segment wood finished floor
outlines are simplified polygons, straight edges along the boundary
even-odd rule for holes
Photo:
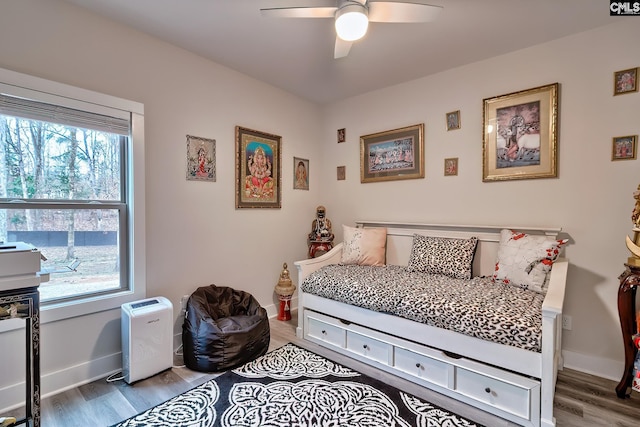
[[[108,382],[104,378],[44,399],[42,403],[42,427],[93,427],[110,426],[169,399],[198,385],[216,376],[192,371],[183,367],[176,367],[130,386],[123,381]],[[634,392],[631,398],[622,400],[616,397],[615,390],[616,382],[571,370],[565,369],[558,376],[555,403],[555,414],[558,427],[612,426],[635,427],[640,426],[640,393]],[[294,312],[293,320],[286,322],[271,320],[271,336],[270,351],[289,342],[294,343],[420,397],[489,427],[514,426],[513,424],[384,372],[375,369],[316,345],[298,339],[295,334],[297,320]],[[24,416],[24,409],[0,416]],[[176,365],[182,364],[181,358],[176,357]]]

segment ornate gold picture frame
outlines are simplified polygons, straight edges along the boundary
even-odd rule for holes
[[[558,100],[559,83],[556,83],[522,91],[485,99],[483,107],[483,181],[495,181],[557,177]]]
[[[281,208],[281,140],[280,136],[236,126],[236,209],[243,208]]]
[[[424,178],[424,124],[418,124],[412,126],[361,136],[360,141],[361,165],[361,183],[396,180]]]

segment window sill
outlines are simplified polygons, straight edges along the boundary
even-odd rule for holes
[[[67,319],[94,314],[103,311],[119,309],[122,304],[146,298],[143,291],[135,292],[127,291],[112,294],[86,298],[81,300],[69,301],[62,303],[47,303],[41,304],[40,311],[40,325]],[[6,332],[23,328],[25,324],[23,319],[8,319],[0,323],[0,333]]]

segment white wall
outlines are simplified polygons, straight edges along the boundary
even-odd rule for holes
[[[566,332],[563,346],[570,366],[618,379],[622,371],[622,347],[616,308],[617,278],[628,255],[623,240],[631,228],[632,192],[639,183],[638,160],[611,162],[611,137],[640,133],[640,94],[612,97],[613,71],[640,66],[640,53],[631,42],[640,39],[640,28],[632,20],[346,100],[322,108],[179,49],[55,0],[2,0],[0,16],[0,67],[144,103],[146,123],[147,290],[150,296],[165,295],[177,306],[181,296],[205,284],[229,285],[252,292],[262,304],[273,309],[275,287],[282,263],[306,257],[305,239],[318,204],[325,204],[339,241],[342,235],[340,225],[363,219],[510,225],[562,226],[573,242],[566,252],[571,261],[566,310],[573,318],[573,331]],[[482,183],[482,99],[559,81],[560,85],[559,177],[555,179]],[[44,394],[102,375],[110,369],[117,369],[120,355],[119,310],[42,325],[42,366]],[[283,136],[283,209],[234,210],[235,145],[234,130],[236,124]],[[426,179],[362,184],[359,180],[359,136],[423,122],[426,126]],[[217,139],[217,182],[211,184],[184,180],[186,134]],[[21,380],[22,353],[4,353],[0,375],[0,408],[19,403],[19,394],[4,400]],[[292,190],[293,156],[311,159],[311,191]],[[445,112],[461,109],[461,130],[445,131]],[[443,177],[443,158],[460,157],[459,176]],[[22,348],[20,332],[16,331],[0,335],[2,348]],[[347,142],[336,144],[336,128],[347,128]],[[335,181],[338,165],[347,166],[346,181]]]
[[[327,177],[326,192],[334,196],[327,205],[328,215],[333,221],[338,241],[342,236],[339,224],[353,225],[356,219],[411,221],[415,222],[500,225],[561,226],[572,240],[565,253],[571,261],[565,310],[573,319],[573,329],[565,332],[563,342],[567,366],[619,380],[623,371],[623,349],[617,311],[617,277],[623,270],[628,255],[624,241],[632,226],[630,217],[635,201],[631,195],[640,182],[639,160],[611,161],[612,136],[640,135],[640,93],[612,96],[614,71],[640,66],[640,51],[634,44],[640,37],[640,26],[628,19],[623,23],[609,26],[342,101],[326,107],[325,118],[322,175]],[[501,182],[482,182],[482,115],[483,99],[548,84],[560,82],[559,178]],[[425,122],[426,179],[360,184],[359,136]],[[461,110],[461,129],[446,132],[445,112]],[[443,164],[446,157],[459,157],[459,176],[443,176]],[[347,143],[335,144],[335,131],[346,127]],[[335,176],[338,165],[346,165],[346,181],[336,181]]]
[[[284,261],[293,269],[293,261],[306,257],[306,237],[321,197],[319,167],[321,123],[318,106],[190,53],[98,17],[83,10],[55,0],[3,0],[0,9],[0,67],[143,103],[145,107],[146,174],[147,296],[164,295],[174,303],[175,333],[181,333],[181,320],[178,316],[180,297],[192,293],[197,287],[212,284],[231,286],[251,292],[274,315],[277,301],[274,291]],[[103,375],[120,367],[119,309],[107,312],[41,325],[43,394]],[[282,209],[235,209],[235,125],[280,135],[282,139]],[[15,352],[4,352],[0,364],[0,409],[22,402],[21,383],[24,379],[24,335],[21,330],[0,334],[0,345],[4,348],[17,348]],[[217,179],[215,183],[185,180],[186,134],[216,139]],[[293,156],[310,159],[310,191],[293,190]]]

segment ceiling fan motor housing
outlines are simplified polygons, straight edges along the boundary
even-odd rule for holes
[[[368,10],[365,5],[354,1],[343,1],[340,5],[335,14],[335,26],[338,37],[346,41],[353,41],[358,40],[366,34],[368,27]]]

